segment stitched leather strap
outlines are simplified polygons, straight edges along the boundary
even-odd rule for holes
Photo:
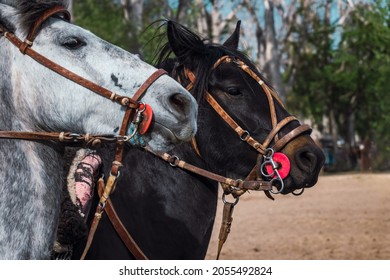
[[[258,191],[270,190],[272,186],[271,186],[270,182],[266,181],[258,180],[253,181],[247,180],[237,180],[225,177],[195,166],[188,163],[184,161],[179,159],[177,156],[171,155],[167,153],[159,154],[154,152],[147,147],[143,148],[150,153],[160,158],[170,164],[174,167],[178,167],[182,169],[186,170],[204,177],[220,183],[228,185],[235,188],[247,190],[260,190]]]
[[[140,248],[122,223],[120,219],[115,210],[111,200],[109,199],[108,198],[105,210],[110,221],[123,242],[128,249],[134,257],[138,260],[145,260],[149,259],[147,257]]]
[[[222,118],[238,135],[243,141],[245,141],[260,153],[263,154],[265,153],[266,147],[265,147],[249,135],[249,133],[240,126],[233,120],[230,116],[219,104],[210,93],[206,93],[206,99],[207,101],[212,107]]]
[[[93,239],[102,215],[103,211],[108,210],[113,220],[112,224],[122,239],[122,241],[130,247],[129,249],[138,247],[135,242],[133,243],[130,234],[126,234],[127,231],[123,224],[117,216],[112,204],[109,199],[109,197],[116,188],[117,179],[119,176],[119,171],[122,166],[123,153],[124,147],[124,142],[118,142],[116,149],[114,161],[112,163],[110,174],[100,198],[90,230],[88,235],[87,242],[82,255],[80,259],[83,260],[86,256],[92,243]],[[158,70],[149,78],[148,78],[136,93],[136,99],[141,98],[150,85],[162,75],[166,73],[164,70]],[[120,130],[119,135],[124,136],[128,129],[129,121],[135,112],[132,108],[128,107],[126,110]],[[142,254],[136,253],[135,258],[142,257]],[[102,185],[100,182],[98,186]]]
[[[54,6],[54,7],[43,12],[39,18],[35,21],[33,25],[30,29],[26,39],[27,40],[32,43],[35,39],[37,35],[39,30],[44,22],[49,18],[54,15],[61,14],[66,21],[70,21],[71,17],[70,13],[69,12],[65,7],[61,6]]]
[[[0,139],[16,139],[34,141],[53,141],[67,143],[91,143],[104,142],[115,143],[119,141],[124,141],[124,138],[116,135],[91,134],[80,134],[69,132],[29,132],[7,131],[0,131]]]
[[[144,82],[134,95],[133,98],[133,100],[140,100],[145,93],[148,88],[160,77],[163,75],[168,74],[164,69],[158,69]]]
[[[90,90],[123,106],[127,106],[132,108],[136,108],[140,105],[135,101],[128,97],[117,94],[92,82],[65,68],[43,56],[29,47],[24,50],[24,54],[29,56],[39,63],[60,75]],[[12,33],[5,32],[4,35],[10,42],[20,49],[24,43]]]
[[[311,133],[312,129],[309,125],[300,125],[300,126],[292,130],[277,142],[275,144],[273,147],[274,151],[278,151],[280,150],[287,144],[292,140],[297,137],[305,133]]]

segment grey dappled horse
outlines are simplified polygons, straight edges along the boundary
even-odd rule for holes
[[[104,98],[48,69],[22,53],[5,38],[6,32],[1,32],[0,40],[0,131],[70,131],[78,133],[116,134],[122,121],[125,111],[117,104]],[[48,259],[54,242],[59,212],[61,189],[63,184],[62,171],[64,146],[50,141],[29,141],[9,139],[0,139],[0,259]],[[57,15],[51,17],[43,23],[33,44],[32,49],[79,75],[119,94],[131,97],[141,85],[156,69],[133,55],[97,37],[88,31],[70,23]],[[195,100],[181,85],[164,74],[150,86],[142,100],[153,108],[155,118],[150,130],[145,136],[145,140],[154,150],[168,150],[176,143],[189,140],[195,134],[197,107]],[[30,27],[43,12],[56,5],[67,6],[65,1],[2,1],[0,3],[0,24],[4,29],[20,38],[25,38]]]

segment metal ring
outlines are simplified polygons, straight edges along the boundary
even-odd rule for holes
[[[69,137],[74,141],[72,142],[77,142],[81,136],[80,134],[75,133],[72,133],[68,134],[68,138]]]
[[[126,136],[130,139],[132,139],[138,132],[138,124],[131,124],[134,126],[132,126],[134,129],[132,133],[131,134],[131,135]]]
[[[244,130],[240,137],[240,138],[242,141],[246,141],[247,137],[250,137],[250,133],[246,130]]]
[[[146,109],[146,104],[143,102],[138,102],[139,105],[137,110],[138,110],[139,113],[143,113]],[[139,110],[139,108],[142,104],[143,105],[143,109],[141,110]]]
[[[267,153],[263,155],[266,159],[268,158],[272,158],[275,152],[274,151],[272,148],[267,148],[265,152]]]
[[[67,135],[69,136],[67,137],[73,137],[71,138],[79,137],[82,135],[75,133],[71,133]]]
[[[266,173],[265,169],[266,165],[270,162],[266,161],[262,163],[260,167],[261,174],[265,177],[268,178],[273,177],[275,173],[275,171],[274,171],[270,174]]]
[[[122,135],[124,136],[120,135],[114,135],[114,139],[115,138],[117,142],[128,142],[131,138],[130,136]]]
[[[175,163],[180,161],[180,158],[178,156],[174,155],[172,157],[171,155],[171,160],[173,157],[174,161],[173,162],[169,162],[169,164],[173,167],[177,167],[178,165],[178,163]]]
[[[99,202],[100,210],[103,210],[105,208],[106,204],[105,202]],[[96,213],[95,214],[96,216]]]
[[[225,192],[222,196],[222,200],[224,204],[228,203],[226,199],[226,197]],[[239,199],[239,197],[236,197],[234,203],[233,201],[233,206],[234,206],[238,203]]]
[[[110,176],[112,176],[116,177],[117,180],[120,176],[120,171],[118,171],[118,174],[116,176],[111,173],[111,170],[110,172]]]
[[[295,189],[292,193],[294,196],[298,196],[302,195],[305,189],[306,188],[301,188],[301,190],[297,193],[295,193]]]
[[[273,194],[280,194],[284,189],[284,184],[283,179],[281,179],[278,172],[276,170],[277,177],[276,177],[272,179],[271,178],[270,184],[271,182],[271,188],[270,192]],[[275,181],[279,181],[281,184],[281,188],[278,190],[275,185],[275,187],[277,190],[278,191],[274,192],[272,186],[273,188],[273,182]]]

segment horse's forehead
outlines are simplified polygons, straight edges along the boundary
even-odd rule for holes
[[[52,18],[43,24],[42,29],[39,33],[43,33],[47,36],[54,37],[67,36],[65,35],[81,36],[90,40],[101,40],[101,39],[91,32],[81,27],[57,18]]]

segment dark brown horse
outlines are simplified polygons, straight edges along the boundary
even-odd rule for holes
[[[167,34],[169,43],[160,56],[162,66],[184,85],[192,87],[192,93],[199,102],[198,127],[196,138],[198,154],[190,144],[183,144],[174,149],[171,153],[192,164],[222,175],[237,179],[245,179],[256,165],[257,179],[268,179],[261,176],[259,161],[263,159],[261,148],[275,148],[288,157],[291,169],[283,180],[277,180],[272,192],[287,194],[297,189],[312,187],[316,184],[324,159],[323,152],[315,145],[307,129],[300,131],[301,124],[290,115],[281,104],[269,85],[263,84],[264,79],[255,66],[243,53],[237,50],[239,35],[239,24],[229,39],[222,45],[210,44],[186,28],[175,22],[167,21]],[[149,259],[203,259],[206,254],[216,213],[218,190],[217,183],[201,176],[171,166],[159,158],[140,149],[130,149],[125,156],[121,177],[115,191],[111,196],[113,204],[124,225]],[[96,233],[87,257],[91,259],[130,259],[134,258],[117,235],[107,216],[103,216]],[[208,92],[240,128],[234,131],[209,103]],[[174,53],[175,59],[165,59],[170,51]],[[105,161],[111,156],[103,154]],[[267,150],[262,152],[266,155],[271,152]],[[84,248],[84,244],[80,244],[80,250]]]

